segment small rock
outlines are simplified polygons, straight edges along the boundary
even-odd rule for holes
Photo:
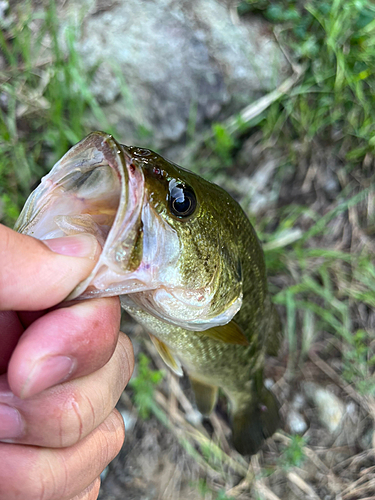
[[[1,0],[0,3],[0,19],[2,20],[4,19],[6,15],[6,11],[8,10],[9,6],[9,2],[5,0]]]
[[[372,428],[368,428],[363,434],[358,437],[358,439],[359,443],[363,450],[368,450],[374,447],[374,429]]]
[[[357,405],[352,401],[350,401],[350,402],[346,404],[346,411],[347,415],[351,418],[353,422],[358,420],[357,407]]]
[[[197,410],[193,409],[192,411],[186,414],[186,420],[191,424],[194,426],[200,425],[202,423],[203,419],[203,417],[201,413]]]
[[[268,378],[264,380],[264,385],[267,389],[271,389],[275,383],[271,378]]]
[[[292,434],[303,434],[307,429],[307,425],[302,415],[298,412],[292,409],[287,413],[286,420],[286,422],[290,430],[291,435]]]
[[[101,482],[102,481],[104,481],[109,471],[109,467],[107,466],[102,472],[100,475]]]
[[[127,432],[132,430],[134,427],[137,420],[137,418],[133,413],[126,410],[121,410],[121,412],[120,412],[124,422],[125,428],[125,429]]]
[[[317,409],[319,419],[321,422],[327,429],[330,433],[335,433],[339,428],[345,413],[345,405],[337,396],[327,389],[311,382],[304,383],[305,392],[309,399],[313,402]]]
[[[293,399],[292,404],[292,408],[293,406],[294,410],[299,410],[303,408],[306,404],[306,400],[303,394],[299,393],[297,393]]]

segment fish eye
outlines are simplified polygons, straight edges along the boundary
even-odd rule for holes
[[[197,203],[195,194],[192,188],[185,185],[179,184],[174,180],[172,180],[169,185],[169,204],[172,214],[179,218],[186,218],[192,215],[196,209]]]

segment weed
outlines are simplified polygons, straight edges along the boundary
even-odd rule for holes
[[[58,35],[59,22],[56,12],[55,4],[52,0],[47,8],[41,12],[33,12],[29,3],[20,5],[15,17],[10,19],[0,32],[0,44],[7,68],[0,76],[0,220],[9,225],[13,224],[33,184],[74,144],[83,138],[87,132],[85,125],[85,114],[88,108],[108,132],[112,130],[89,87],[91,76],[82,71],[83,65],[76,48],[79,31],[77,26],[72,25],[65,28],[62,40]],[[46,54],[45,46],[46,40],[50,43]]]
[[[282,469],[288,470],[294,467],[300,467],[305,459],[305,455],[303,449],[306,443],[303,437],[296,435],[292,436],[290,443],[283,452],[279,460],[279,464]]]
[[[206,500],[210,499],[211,500],[233,500],[233,497],[230,497],[226,495],[225,490],[221,489],[216,493],[209,487],[205,479],[200,479],[198,483],[197,488],[200,494],[200,496]]]
[[[233,497],[231,497],[227,496],[224,490],[220,490],[215,498],[215,500],[233,500]]]
[[[219,123],[212,124],[213,138],[211,144],[211,148],[221,161],[222,166],[227,166],[231,165],[232,161],[232,151],[236,144],[236,142],[232,136],[230,135],[225,127]]]
[[[138,359],[138,375],[130,380],[129,384],[134,392],[134,402],[139,414],[142,419],[148,419],[152,413],[159,415],[160,411],[154,400],[154,393],[155,389],[162,380],[163,378],[163,372],[153,370],[149,367],[150,359],[141,352]]]
[[[265,233],[269,220],[265,217],[259,226],[260,237],[267,242],[264,246],[267,265],[270,274],[286,277],[281,290],[271,285],[275,302],[285,307],[286,314],[285,331],[289,346],[288,376],[293,377],[297,364],[302,364],[313,344],[320,337],[336,338],[342,355],[342,367],[341,374],[345,382],[352,384],[360,394],[374,394],[375,383],[373,378],[375,358],[374,334],[371,328],[358,328],[354,315],[358,307],[366,307],[370,310],[375,306],[375,270],[370,251],[364,250],[359,254],[348,251],[342,251],[319,245],[335,227],[342,225],[342,231],[347,226],[344,215],[353,210],[358,212],[362,203],[373,196],[372,186],[344,199],[338,199],[322,218],[306,207],[289,206],[280,212],[277,229],[270,234]]]
[[[286,0],[275,2],[246,0],[240,4],[240,13],[245,14],[249,11],[259,11],[274,24],[282,42],[287,46],[292,54],[293,59],[307,68],[302,82],[288,94],[284,96],[263,115],[262,129],[265,136],[281,137],[284,141],[293,138],[300,137],[307,141],[324,134],[338,144],[349,161],[362,161],[367,153],[373,153],[375,144],[375,109],[374,104],[375,72],[375,51],[373,42],[375,35],[375,5],[368,0],[347,0],[299,2],[295,0]]]
[[[373,373],[375,365],[375,356],[371,347],[371,341],[373,340],[367,331],[360,329],[352,335],[351,342],[345,348],[343,355],[343,378],[349,383],[354,384],[360,394],[375,395],[375,380],[373,376]]]

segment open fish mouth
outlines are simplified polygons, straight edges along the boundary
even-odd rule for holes
[[[28,199],[15,226],[15,230],[42,240],[82,233],[89,233],[94,235],[102,247],[100,258],[89,277],[79,285],[70,295],[70,300],[79,296],[86,297],[97,295],[106,296],[127,293],[129,286],[128,272],[140,263],[142,249],[136,245],[141,229],[141,215],[144,192],[144,180],[142,170],[134,165],[126,147],[121,145],[110,135],[100,132],[93,132],[67,152],[48,174],[42,179],[41,183]],[[144,284],[134,287],[131,281],[132,291],[150,286]],[[135,255],[134,249],[139,249],[139,255]]]
[[[86,298],[122,295],[124,306],[137,307],[163,320],[193,331],[202,331],[215,325],[226,324],[238,311],[242,302],[242,283],[240,279],[224,303],[216,304],[214,298],[220,285],[221,265],[216,265],[216,271],[202,283],[187,285],[183,267],[186,250],[177,230],[158,210],[158,203],[163,201],[150,182],[160,160],[168,167],[168,162],[152,151],[121,145],[110,135],[100,132],[93,132],[66,153],[29,197],[15,226],[16,231],[44,240],[83,233],[94,235],[102,249],[98,260],[89,276],[74,289],[67,299]],[[217,248],[218,259],[222,256]]]

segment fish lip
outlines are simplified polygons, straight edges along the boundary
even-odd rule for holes
[[[160,251],[168,247],[169,251],[165,252],[169,257],[168,265],[176,266],[181,247],[176,232],[161,218],[157,214],[147,200],[145,181],[148,166],[157,160],[158,156],[150,150],[122,145],[116,143],[128,177],[128,197],[125,211],[123,214],[121,204],[98,262],[89,277],[84,281],[68,296],[66,300],[129,294],[146,291],[155,290],[163,283],[163,279],[160,275],[160,271],[166,264],[165,258]],[[137,266],[133,267],[130,259],[132,250],[141,232],[143,237],[142,246],[142,256]]]
[[[144,178],[143,171],[130,153],[127,147],[117,142],[111,135],[100,132],[93,132],[87,139],[94,135],[93,139],[102,141],[96,147],[101,150],[108,163],[118,174],[121,185],[121,191],[120,200],[115,218],[104,245],[98,261],[89,276],[73,290],[66,300],[72,300],[76,298],[88,298],[96,295],[105,296],[115,295],[113,283],[109,289],[105,285],[106,268],[111,273],[115,283],[126,277],[128,264],[131,254],[126,249],[132,248],[139,232],[144,193]],[[87,290],[91,283],[96,288]]]
[[[76,158],[86,151],[91,149],[102,153],[102,159],[106,160],[116,173],[122,187],[127,181],[127,171],[119,155],[121,146],[117,142],[112,135],[97,131],[92,133],[75,145],[58,161],[47,175],[42,178],[39,185],[31,194],[27,200],[14,227],[15,230],[21,233],[30,234],[32,228],[35,223],[35,219],[43,213],[54,190],[59,188],[69,177],[73,177],[79,172],[83,175],[82,166],[86,163],[90,163],[89,159],[84,160],[82,159],[77,163]],[[97,163],[93,162],[93,169],[103,163],[98,159]],[[72,169],[70,164],[73,161],[76,167]],[[113,154],[116,149],[117,155]]]
[[[98,131],[91,133],[68,151],[42,180],[40,184],[29,197],[15,225],[17,231],[44,239],[55,236],[54,224],[45,226],[49,216],[49,208],[54,207],[57,200],[65,193],[77,193],[74,203],[85,203],[85,199],[77,190],[77,182],[92,170],[106,165],[112,168],[119,181],[118,190],[115,195],[119,197],[112,224],[104,242],[99,259],[89,276],[74,289],[66,300],[103,294],[101,285],[105,280],[105,273],[106,269],[115,279],[115,285],[126,272],[126,266],[131,255],[121,252],[120,244],[131,249],[137,235],[144,193],[144,179],[142,170],[133,159],[126,146],[122,146],[109,134]],[[92,283],[92,293],[83,294]],[[112,193],[104,188],[103,195]],[[109,291],[104,295],[115,295]],[[67,214],[62,211],[61,215]]]

